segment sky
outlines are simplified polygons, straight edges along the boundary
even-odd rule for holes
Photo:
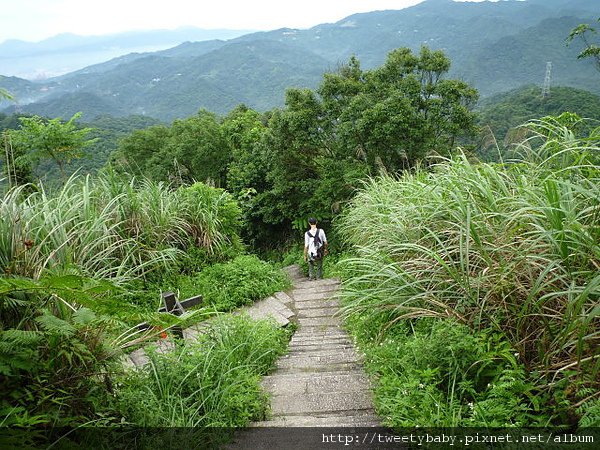
[[[11,38],[35,42],[63,33],[72,33],[80,35],[101,35],[135,30],[170,29],[187,26],[211,29],[271,30],[283,27],[298,28],[309,28],[320,23],[335,22],[354,13],[388,9],[402,9],[419,3],[423,0],[302,0],[286,1],[278,0],[136,0],[11,0],[0,3],[0,43]]]

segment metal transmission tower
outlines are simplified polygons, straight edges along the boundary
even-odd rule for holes
[[[552,71],[552,62],[547,62],[546,67],[546,72],[544,82],[542,89],[542,97],[548,97],[550,94],[551,73]]]

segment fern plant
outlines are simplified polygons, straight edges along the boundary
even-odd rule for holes
[[[576,410],[580,417],[578,425],[583,428],[592,428],[590,427],[599,428],[600,426],[600,396],[598,390],[591,388],[581,388],[578,393],[578,398],[582,398],[579,405]]]
[[[68,426],[95,418],[94,397],[106,395],[106,384],[110,385],[114,370],[119,367],[116,363],[118,352],[108,346],[106,337],[112,324],[112,320],[96,315],[91,309],[73,303],[75,297],[83,303],[93,303],[93,298],[106,292],[106,287],[80,277],[69,276],[47,276],[38,281],[15,278],[0,278],[0,310],[1,314],[0,349],[0,374],[1,380],[0,423],[4,425],[33,425],[42,423],[60,426]]]

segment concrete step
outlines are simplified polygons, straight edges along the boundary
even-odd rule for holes
[[[309,415],[288,415],[275,417],[268,421],[256,422],[251,426],[260,427],[354,427],[377,427],[381,426],[379,417],[370,410],[364,410],[352,411],[353,415],[347,414],[351,411],[346,411],[344,415],[321,413],[316,413]]]
[[[355,351],[353,347],[344,347],[340,345],[336,345],[323,348],[308,349],[305,347],[290,349],[289,353],[285,357],[289,358],[298,357],[323,358],[331,357],[340,358],[347,355],[349,361],[353,361],[361,356]]]
[[[310,351],[305,349],[305,347],[291,348],[289,353],[281,357],[282,360],[297,358],[312,358],[316,360],[320,359],[325,365],[330,358],[331,362],[344,362],[342,357],[349,357],[348,361],[354,361],[359,355],[353,347],[345,348],[335,345],[337,346],[331,346],[324,350],[316,350]]]
[[[282,303],[288,307],[289,307],[293,304],[294,300],[285,292],[281,291],[274,294],[273,296],[279,300]]]
[[[316,354],[324,354],[329,353],[344,352],[355,351],[353,345],[346,343],[342,344],[338,343],[331,345],[318,345],[320,344],[298,346],[290,349],[288,355],[289,356],[298,356],[302,355],[307,356],[312,356]]]
[[[290,374],[276,374],[264,377],[261,383],[264,388],[269,390],[274,396],[280,395],[313,394],[313,393],[326,392],[353,393],[354,391],[369,390],[369,380],[363,371],[344,371],[342,372],[308,373]]]
[[[289,348],[289,354],[297,354],[305,352],[324,351],[331,349],[354,349],[353,345],[349,342],[333,342],[331,343],[312,344],[302,345],[296,345]]]
[[[316,296],[322,298],[334,297],[339,295],[339,289],[335,286],[324,286],[326,287],[317,288],[293,289],[289,294],[294,300],[299,301],[303,301],[308,300],[304,297]]]
[[[331,349],[335,349],[335,351],[346,348],[352,349],[355,347],[348,341],[331,341],[333,342],[315,343],[317,342],[311,343],[301,344],[290,346],[288,351],[292,354],[307,352],[317,351]]]
[[[297,303],[295,307],[301,311],[312,309],[333,308],[339,308],[340,304],[338,299],[333,298],[328,299],[320,300],[309,300]]]
[[[334,298],[339,294],[337,290],[321,292],[319,291],[305,290],[308,292],[300,292],[296,290],[292,292],[292,296],[298,306],[301,306],[302,302],[306,301],[321,300],[325,299]]]
[[[314,280],[310,280],[306,279],[303,281],[296,281],[294,284],[294,290],[305,289],[314,289],[331,290],[339,288],[340,284],[340,280],[332,278],[326,278],[328,279]]]
[[[296,354],[289,356],[284,356],[279,359],[276,366],[278,370],[283,369],[289,370],[296,369],[300,370],[304,372],[311,370],[318,371],[331,371],[336,370],[341,366],[349,366],[353,367],[361,362],[361,358],[354,352],[338,352],[337,354],[321,355],[312,355]]]
[[[318,327],[306,327],[308,328],[303,328],[296,332],[292,339],[292,342],[300,340],[305,341],[313,339],[314,340],[336,338],[348,338],[348,334],[342,329],[332,327],[328,330],[323,330]]]
[[[301,318],[299,318],[297,322],[302,327],[309,327],[330,326],[337,326],[337,327],[341,326],[341,319],[338,317],[334,317],[328,316],[330,317]]]
[[[342,330],[337,331],[333,332],[322,332],[318,333],[306,332],[301,332],[304,330],[301,330],[294,335],[289,343],[292,345],[297,342],[303,343],[307,343],[313,341],[316,343],[321,342],[325,340],[333,341],[338,340],[350,340],[349,335]]]
[[[326,308],[317,308],[303,309],[303,308],[299,310],[297,316],[299,319],[304,318],[330,317],[337,317],[336,314],[339,310],[339,308],[331,307]]]
[[[306,333],[295,335],[290,342],[290,345],[293,345],[297,343],[304,344],[315,344],[327,341],[331,342],[342,341],[350,341],[349,337],[345,332],[329,333],[325,332],[316,334]]]
[[[346,411],[368,410],[372,410],[372,397],[370,391],[366,390],[362,390],[351,393],[325,392],[306,394],[296,394],[277,396],[273,396],[271,404],[271,410],[274,417],[279,415],[284,416],[295,415],[299,414],[308,415],[315,413],[327,412],[331,413],[335,412],[342,416]]]
[[[292,366],[286,367],[281,367],[277,366],[277,374],[297,374],[320,373],[330,373],[342,371],[349,371],[362,370],[362,365],[359,363],[340,363],[324,365],[317,365],[310,367],[296,367]]]
[[[269,297],[250,306],[242,308],[233,314],[247,314],[254,319],[263,319],[272,318],[281,326],[285,326],[289,323],[289,319],[295,316],[295,313],[287,306],[275,297]]]
[[[339,335],[347,335],[346,331],[339,325],[329,324],[324,324],[320,325],[309,325],[301,326],[298,332],[303,334],[300,336],[316,336]]]

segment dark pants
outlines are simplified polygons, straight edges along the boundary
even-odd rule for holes
[[[321,279],[322,277],[322,272],[323,260],[322,258],[318,259],[310,259],[310,257],[308,262],[309,270],[309,279]]]

